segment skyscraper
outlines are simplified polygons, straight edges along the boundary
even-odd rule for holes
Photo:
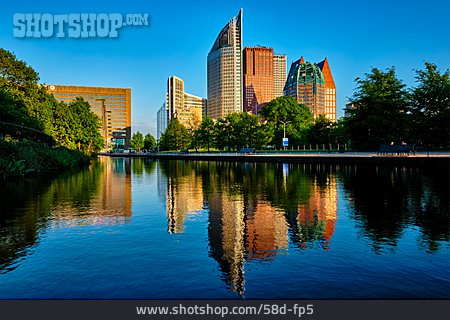
[[[243,52],[243,84],[244,101],[243,110],[257,115],[263,106],[274,98],[274,54],[272,48],[262,47],[256,47],[254,48],[245,48]]]
[[[202,120],[203,109],[206,109],[207,100],[206,99],[184,92],[184,81],[176,76],[171,76],[167,82],[167,87],[166,102],[169,122],[173,119],[177,119],[185,126],[189,129],[196,129],[200,124]]]
[[[215,41],[207,58],[207,83],[208,115],[215,119],[223,117],[230,113],[242,111],[242,14],[242,8],[236,17],[233,17],[221,31]]]
[[[321,70],[324,76],[325,84],[325,114],[328,119],[332,121],[336,121],[336,87],[327,58],[317,64]]]
[[[284,86],[286,82],[286,66],[287,56],[284,54],[274,54],[273,65],[274,90],[274,99],[283,95]]]
[[[315,118],[322,114],[332,121],[336,121],[336,89],[329,65],[327,59],[318,64],[310,62],[306,62],[302,56],[301,59],[292,63],[284,89],[284,95],[293,97],[299,104],[303,104],[308,107]]]
[[[158,141],[161,137],[162,133],[166,130],[168,122],[168,112],[167,108],[166,103],[163,103],[159,110],[157,112],[157,136],[156,134]]]

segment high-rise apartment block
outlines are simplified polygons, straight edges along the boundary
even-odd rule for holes
[[[208,115],[215,119],[221,118],[231,113],[242,111],[242,36],[242,8],[237,16],[233,17],[227,25],[221,30],[212,47],[207,59],[207,87],[208,109]]]
[[[310,110],[316,119],[321,113],[328,119],[332,121],[336,121],[336,89],[330,67],[327,59],[317,64],[305,61],[303,57],[292,63],[284,89],[284,95],[293,97],[300,104],[306,105]]]
[[[80,97],[89,102],[91,109],[101,120],[101,126],[100,131],[105,142],[105,146],[104,150],[111,150],[117,148],[121,149],[130,147],[131,125],[131,88],[109,88],[99,87],[77,86],[47,85],[47,92],[53,94],[56,100],[68,103]]]
[[[206,109],[207,101],[206,99],[184,92],[184,81],[176,76],[173,76],[168,79],[167,84],[166,105],[166,109],[168,122],[175,118],[179,120],[181,124],[182,124],[188,128],[194,130],[198,128],[203,118],[203,110]]]

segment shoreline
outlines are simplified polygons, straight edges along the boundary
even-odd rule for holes
[[[320,153],[316,152],[308,153],[261,153],[251,154],[229,153],[190,153],[186,154],[173,152],[175,153],[121,153],[101,154],[98,156],[141,158],[156,159],[181,160],[212,161],[239,162],[248,162],[252,163],[256,162],[279,163],[311,163],[334,164],[362,164],[385,165],[423,165],[450,166],[450,152],[432,153],[417,153],[416,155],[402,156],[393,155],[387,156],[376,155],[376,152],[362,152],[330,153],[326,152]]]

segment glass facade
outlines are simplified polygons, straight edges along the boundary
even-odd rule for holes
[[[161,136],[165,131],[167,127],[168,121],[168,111],[166,103],[163,103],[163,104],[157,112],[157,137],[158,141],[161,137]]]

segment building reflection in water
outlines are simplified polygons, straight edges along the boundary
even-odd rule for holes
[[[160,171],[159,167],[157,171],[158,187],[158,193],[165,201],[167,218],[168,220],[168,233],[181,233],[184,229],[184,225],[185,215],[196,214],[203,209],[203,199],[202,180],[201,176],[197,176],[194,171],[190,170],[183,172],[186,174],[173,175],[169,172],[182,172],[181,166],[185,165],[177,162],[173,163],[174,167],[166,167]],[[166,170],[166,174],[161,173],[165,170]]]
[[[62,202],[56,205],[52,211],[52,218],[50,227],[63,227],[98,224],[99,225],[108,225],[125,223],[129,222],[132,214],[131,208],[132,202],[131,179],[131,159],[111,158],[113,159],[99,158],[99,166],[95,168],[98,187],[97,192],[91,194],[90,200],[88,205],[83,207],[77,206],[72,206]]]
[[[49,228],[59,228],[100,224],[115,224],[129,222],[132,213],[131,208],[131,178],[130,159],[110,159],[100,158],[87,169],[60,174],[51,180],[47,178],[23,179],[6,183],[0,186],[0,198],[2,205],[0,209],[0,274],[8,272],[17,267],[17,261],[30,254],[30,249],[39,243],[42,230]]]
[[[234,165],[196,162],[169,161],[160,163],[162,169],[158,171],[158,189],[166,204],[169,233],[179,233],[184,231],[185,214],[193,214],[204,208],[208,210],[208,238],[210,249],[209,255],[219,263],[223,279],[231,290],[242,296],[245,292],[244,262],[254,259],[271,261],[278,253],[287,251],[290,233],[293,242],[306,249],[308,243],[318,240],[325,249],[329,249],[331,237],[334,231],[336,221],[337,199],[336,179],[334,175],[327,175],[324,181],[310,178],[305,185],[308,190],[306,199],[294,199],[296,211],[293,219],[289,219],[286,207],[278,205],[281,194],[290,192],[298,177],[294,174],[291,180],[289,165],[284,164],[271,173],[276,179],[268,181],[257,170],[267,171],[265,165],[238,164]],[[276,195],[270,193],[279,188],[280,194]],[[295,167],[292,172],[298,172],[301,168]],[[305,190],[300,190],[301,195],[305,195]]]
[[[297,221],[298,221],[298,235],[300,239],[300,248],[306,248],[308,244],[315,240],[324,240],[320,243],[324,246],[324,249],[328,250],[330,245],[330,241],[335,229],[335,226],[337,218],[337,196],[336,177],[330,175],[326,177],[326,183],[324,186],[320,186],[316,178],[315,181],[314,179],[312,192],[308,201],[299,205]]]

